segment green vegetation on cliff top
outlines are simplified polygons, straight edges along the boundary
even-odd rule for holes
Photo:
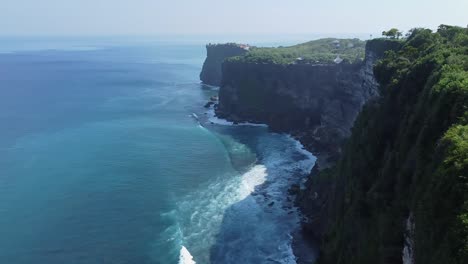
[[[343,60],[343,62],[353,63],[362,61],[364,59],[365,49],[365,42],[358,39],[343,39],[327,38],[312,41],[288,47],[266,48],[260,48],[252,47],[250,51],[246,55],[229,58],[227,60],[232,62],[259,63],[289,64],[294,63],[321,64],[325,64],[334,63],[334,60],[338,57]]]
[[[331,181],[330,197],[326,212],[329,225],[326,236],[322,240],[320,264],[330,264],[401,263],[405,232],[413,239],[413,257],[416,264],[457,264],[468,263],[468,29],[442,25],[435,33],[427,29],[414,29],[399,50],[386,52],[385,58],[378,63],[374,69],[375,75],[381,86],[382,97],[378,101],[367,104],[355,124],[352,135],[347,144],[341,160],[336,167],[317,177],[317,181]],[[410,218],[414,229],[408,232],[406,228],[406,220]]]

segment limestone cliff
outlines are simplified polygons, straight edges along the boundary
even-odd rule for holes
[[[203,65],[203,68],[200,74],[200,79],[203,83],[216,86],[219,86],[221,82],[221,66],[224,60],[230,57],[237,56],[245,54],[248,50],[250,46],[240,44],[230,43],[225,44],[210,44],[206,46],[207,52],[207,57]]]
[[[320,242],[320,264],[358,264],[375,263],[392,264],[413,263],[417,264],[468,263],[468,116],[468,29],[442,25],[436,33],[426,29],[414,29],[407,39],[398,43],[402,47],[387,53],[374,69],[374,75],[381,86],[379,98],[366,104],[356,121],[339,161],[331,168],[319,171],[315,169],[304,190],[299,193],[298,202],[305,217],[304,230]],[[370,44],[382,48],[385,41],[379,40]]]
[[[381,54],[374,51],[367,45],[365,60],[357,63],[332,63],[325,64],[297,63],[287,64],[247,63],[237,60],[227,60],[222,67],[222,81],[219,96],[219,104],[216,111],[219,116],[233,121],[245,121],[266,123],[274,130],[292,133],[299,138],[315,152],[326,152],[335,156],[340,152],[341,141],[350,135],[350,130],[357,116],[365,102],[378,96],[378,86],[373,76],[372,69],[374,63]],[[322,166],[326,166],[326,162],[322,160]]]
[[[273,130],[291,133],[319,157],[319,165],[314,168],[304,189],[297,190],[297,202],[304,216],[303,227],[306,235],[315,238],[320,244],[319,264],[380,263],[390,264],[417,263],[467,263],[468,259],[468,143],[468,64],[468,29],[441,25],[436,33],[426,29],[413,29],[406,40],[377,39],[367,42],[364,61],[335,59],[337,64],[330,63],[330,58],[340,46],[331,47],[326,53],[310,55],[306,61],[301,57],[295,57],[299,50],[262,50],[249,52],[246,59],[228,59],[223,63],[219,102],[216,111],[219,116],[238,122],[246,121],[267,123]],[[324,58],[328,63],[319,63],[315,58]],[[332,159],[320,159],[325,154],[331,154]],[[354,57],[348,53],[348,59]]]

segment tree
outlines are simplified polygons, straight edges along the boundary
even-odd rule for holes
[[[402,36],[402,32],[395,28],[393,28],[388,31],[384,31],[383,30],[382,35],[388,37],[392,39],[398,39]]]

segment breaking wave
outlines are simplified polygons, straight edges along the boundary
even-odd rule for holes
[[[179,262],[179,264],[196,264],[196,263],[193,259],[193,257],[187,249],[183,245],[180,251]]]
[[[232,137],[225,135],[217,135],[223,142],[231,158],[252,155],[249,151],[254,153],[253,163],[244,170],[234,170],[216,176],[204,186],[197,187],[192,193],[178,199],[175,211],[171,212],[178,227],[172,229],[172,236],[180,247],[179,263],[247,263],[279,263],[288,264],[297,263],[292,248],[292,235],[299,227],[300,220],[299,213],[293,202],[294,198],[287,193],[292,184],[301,184],[306,178],[315,162],[315,157],[303,148],[299,142],[287,135],[269,133],[266,129],[256,127],[248,128],[233,126]],[[247,130],[257,131],[245,138],[256,138],[246,143],[236,138],[236,133],[245,134]],[[231,125],[233,124],[218,118],[213,116],[208,117],[208,122],[221,125]],[[233,141],[228,143],[226,137]]]

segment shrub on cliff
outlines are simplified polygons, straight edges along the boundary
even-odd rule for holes
[[[383,36],[388,37],[394,39],[398,39],[403,35],[402,32],[395,28],[393,28],[387,31],[383,31],[382,34]]]
[[[364,52],[365,42],[358,39],[321,39],[289,47],[267,48],[254,48],[244,56],[240,56],[228,59],[229,61],[234,62],[255,63],[259,64],[266,63],[280,64],[303,63],[320,64],[333,63],[337,56],[350,63],[354,63],[362,61],[364,57]]]

